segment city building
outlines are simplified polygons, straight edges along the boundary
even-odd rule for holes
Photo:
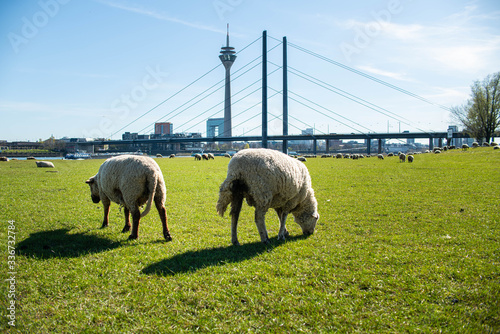
[[[225,119],[223,118],[212,118],[207,120],[207,129],[206,133],[207,138],[210,138],[222,136],[224,132]]]
[[[173,134],[173,123],[167,122],[161,122],[159,123],[155,123],[155,130],[154,134],[158,136],[172,136]]]

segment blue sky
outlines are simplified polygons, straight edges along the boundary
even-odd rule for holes
[[[220,47],[225,44],[226,23],[230,23],[230,43],[238,51],[242,50],[232,68],[233,116],[233,135],[260,134],[260,98],[259,81],[261,68],[257,61],[249,63],[261,54],[261,41],[251,44],[267,30],[269,37],[269,59],[269,73],[281,66],[281,38],[286,35],[289,42],[418,95],[433,103],[421,101],[303,52],[289,44],[289,66],[375,105],[369,108],[318,86],[292,73],[289,77],[290,101],[290,134],[298,133],[307,127],[314,127],[317,133],[330,133],[420,131],[444,131],[454,122],[445,108],[462,104],[469,97],[471,83],[500,70],[500,2],[491,0],[465,1],[396,0],[384,1],[282,1],[218,0],[201,1],[63,0],[1,2],[0,16],[0,112],[2,123],[1,139],[10,141],[68,137],[105,137],[120,138],[124,131],[152,133],[155,120],[172,121],[175,132],[201,132],[204,136],[206,117],[222,117],[223,88],[188,108],[179,107],[223,79],[224,69],[218,58]],[[281,70],[269,76],[269,134],[281,134],[281,95]],[[215,70],[129,126],[127,125],[193,81],[217,66]],[[236,77],[255,65],[254,69]]]

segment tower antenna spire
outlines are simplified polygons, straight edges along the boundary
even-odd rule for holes
[[[229,47],[229,23],[227,23],[227,34],[226,43],[226,47]]]

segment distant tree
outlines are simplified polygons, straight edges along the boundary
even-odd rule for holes
[[[246,149],[250,148],[249,142],[248,144],[247,142],[244,146],[244,149]]]
[[[482,82],[476,81],[471,87],[471,97],[464,105],[452,108],[452,113],[457,120],[462,123],[466,131],[473,137],[479,140],[485,139],[488,143],[494,134],[500,127],[500,72],[488,75]]]

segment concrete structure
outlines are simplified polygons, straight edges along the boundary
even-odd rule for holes
[[[225,89],[224,112],[224,129],[222,137],[232,137],[231,109],[231,98],[230,75],[230,69],[236,58],[234,47],[229,47],[229,33],[228,31],[229,27],[229,23],[227,26],[227,31],[226,46],[221,48],[219,57],[225,68]]]
[[[222,135],[225,133],[224,132],[225,124],[225,119],[223,118],[213,118],[207,120],[207,130],[206,134],[207,138],[222,137],[226,137]]]

